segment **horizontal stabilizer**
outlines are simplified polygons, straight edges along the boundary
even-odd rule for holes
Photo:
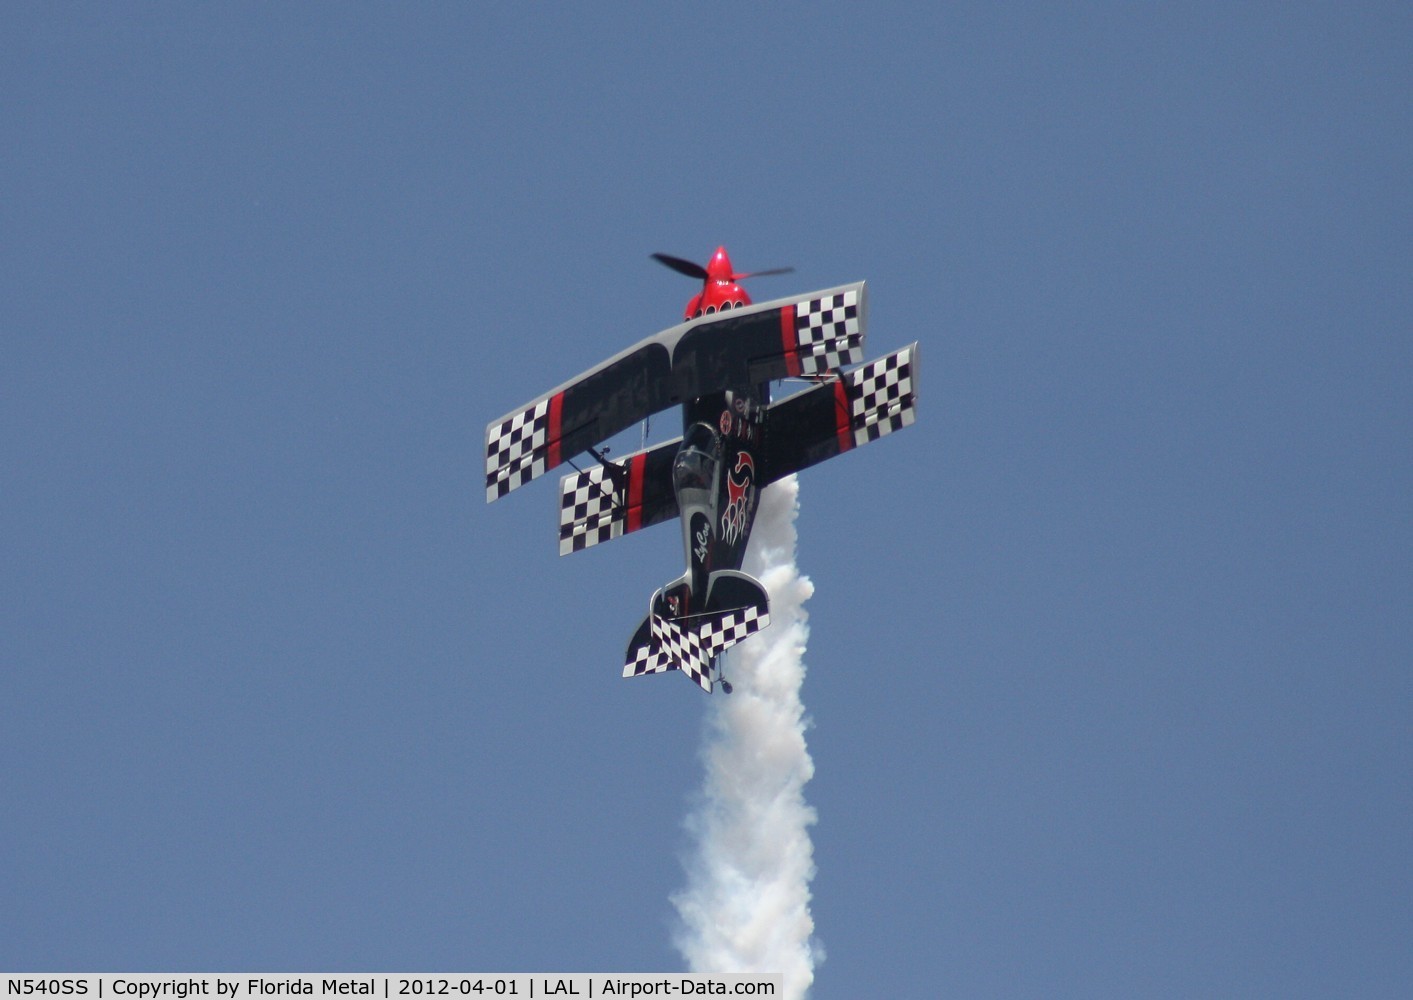
[[[896,352],[867,363],[769,406],[765,419],[764,482],[769,483],[913,424],[917,398],[917,343]]]
[[[667,589],[654,596],[654,610],[640,625],[630,642],[625,659],[624,678],[679,669],[709,694],[713,686],[713,662],[720,653],[769,625],[768,597],[758,581],[744,573],[729,570],[713,573],[709,579],[707,603],[701,612],[674,616],[657,613],[665,609],[660,597]],[[685,590],[685,579],[670,586],[671,590],[680,594]]]
[[[678,508],[671,477],[672,463],[682,439],[678,438],[647,450],[631,454],[609,465],[600,465],[562,477],[560,488],[559,552],[564,555],[676,517]]]

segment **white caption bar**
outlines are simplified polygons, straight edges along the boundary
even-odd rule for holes
[[[272,1000],[283,997],[371,997],[386,1000],[487,1000],[498,997],[513,997],[522,1000],[573,998],[706,997],[780,997],[783,977],[777,974],[615,973],[385,973],[367,974],[193,973],[171,974],[127,973],[0,973],[3,988],[0,999],[25,998],[32,1000],[188,1000],[197,996],[230,1000]]]

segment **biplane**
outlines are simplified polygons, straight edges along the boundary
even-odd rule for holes
[[[706,267],[661,253],[653,255],[661,264],[703,281],[703,289],[687,303],[683,322],[646,339],[488,425],[486,432],[486,501],[491,502],[568,461],[575,470],[560,482],[559,551],[563,556],[672,519],[680,520],[686,565],[684,576],[657,589],[627,648],[623,677],[680,670],[709,694],[717,681],[728,694],[732,688],[720,672],[719,654],[769,624],[769,598],[759,582],[741,570],[762,487],[914,423],[918,354],[917,343],[862,365],[866,324],[865,284],[858,282],[754,305],[739,281],[789,269],[736,274],[723,247]],[[614,460],[602,450],[603,442],[659,412],[681,406],[683,435]],[[772,403],[772,383],[805,380],[809,387]],[[581,470],[572,459],[590,454],[599,464]]]

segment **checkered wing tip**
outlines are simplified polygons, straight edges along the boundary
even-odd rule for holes
[[[625,499],[622,488],[616,487],[605,466],[596,466],[584,471],[564,476],[561,481],[559,536],[561,556],[622,536],[625,526]]]
[[[862,361],[864,338],[864,291],[862,285],[820,297],[800,302],[795,308],[795,332],[801,375],[819,375]]]
[[[850,406],[850,424],[855,446],[860,446],[914,423],[916,407],[917,342],[894,353],[870,362],[844,375]]]
[[[488,425],[486,436],[486,479],[487,501],[492,502],[544,473],[548,469],[550,399],[544,399],[520,411]]]

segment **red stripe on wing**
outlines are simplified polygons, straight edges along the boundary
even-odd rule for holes
[[[850,406],[843,378],[836,378],[834,384],[836,428],[839,449],[841,453],[851,449],[854,443],[852,434]]]
[[[632,532],[642,528],[643,491],[647,453],[645,452],[632,457],[629,469],[629,476],[625,532]]]
[[[548,417],[546,469],[553,468],[562,462],[561,447],[563,392],[556,394],[551,398]]]
[[[802,372],[798,350],[798,340],[795,321],[796,314],[794,305],[788,305],[781,308],[780,313],[781,335],[782,347],[789,376],[798,377]]]

